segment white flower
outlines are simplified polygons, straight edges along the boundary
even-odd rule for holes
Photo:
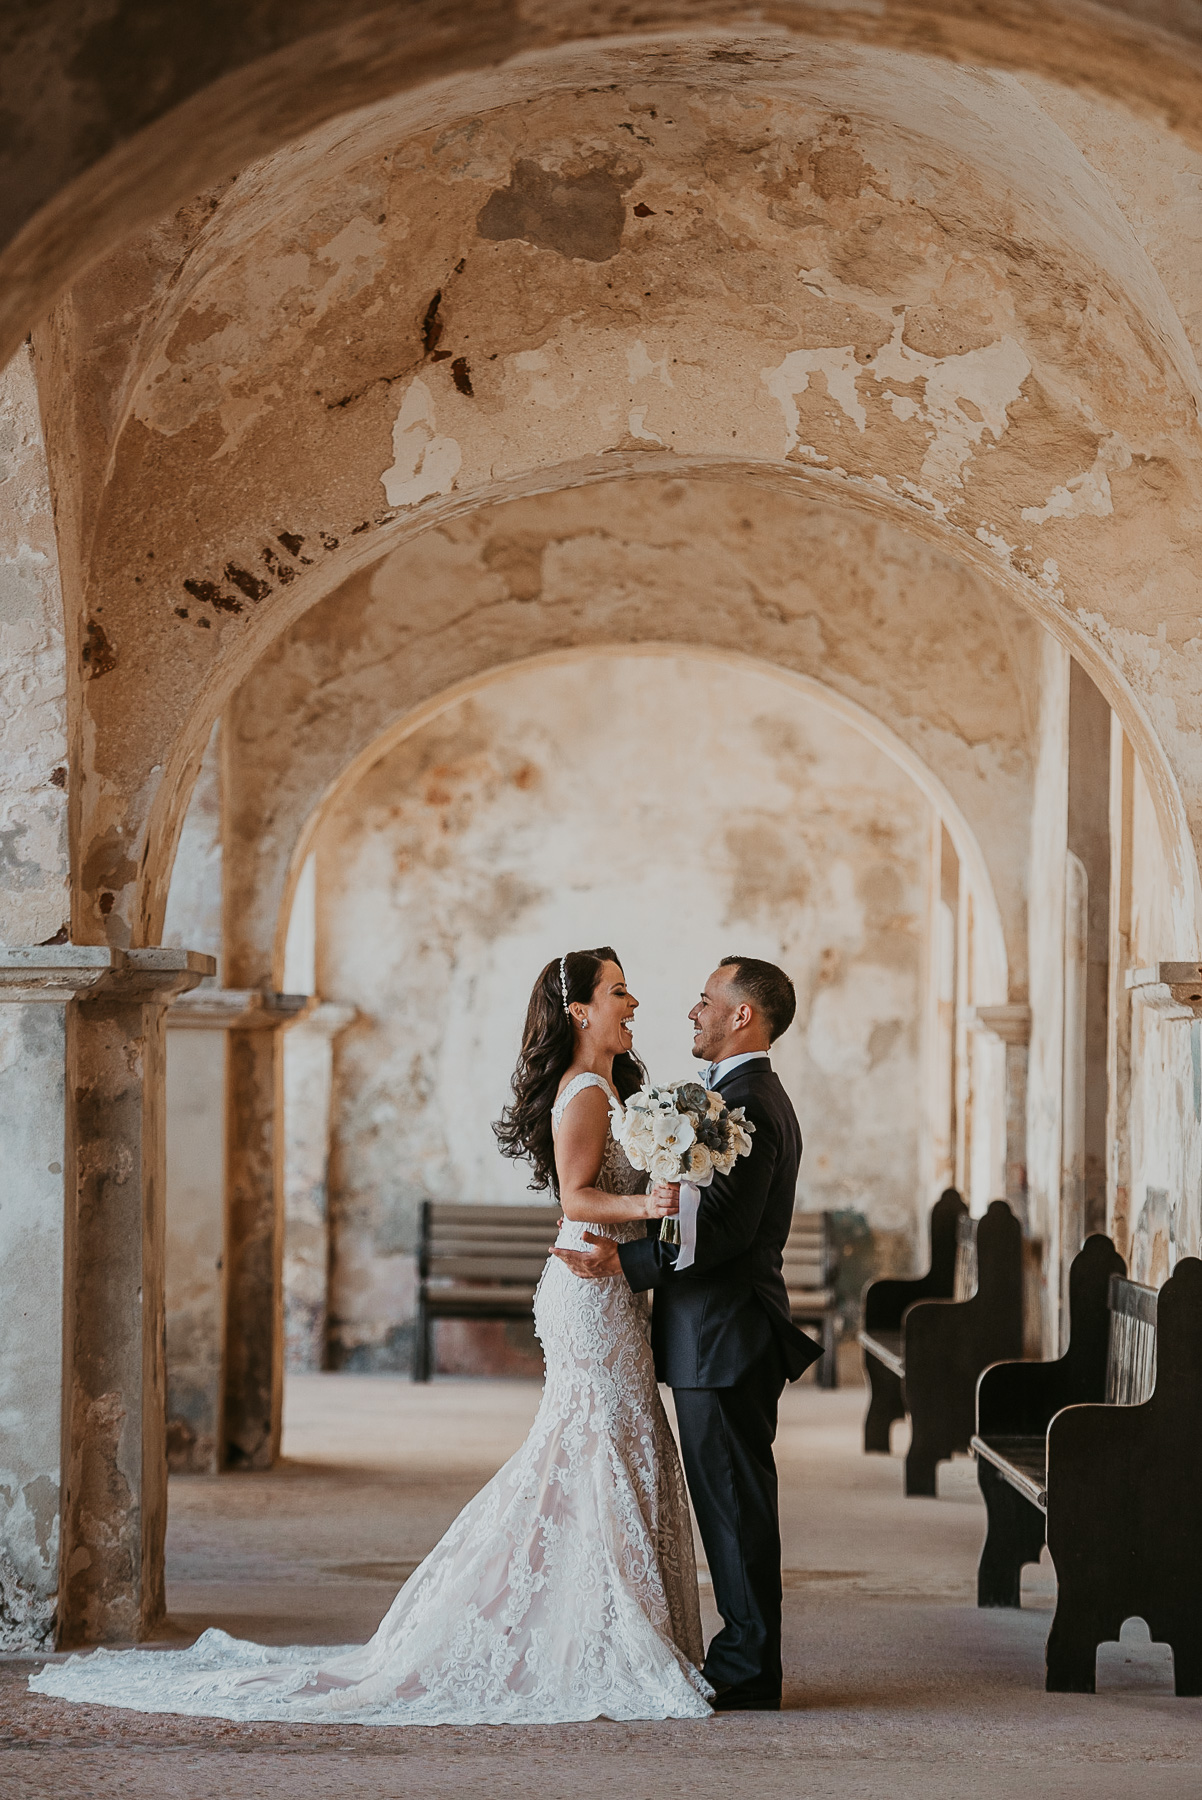
[[[709,1185],[712,1180],[716,1160],[709,1151],[699,1144],[694,1144],[690,1150],[688,1177],[693,1184],[699,1186]]]
[[[742,1107],[728,1112],[719,1093],[708,1090],[705,1109],[690,1110],[681,1104],[673,1087],[648,1086],[628,1098],[624,1106],[612,1109],[613,1133],[635,1169],[648,1172],[653,1181],[680,1181],[683,1177],[699,1187],[709,1186],[715,1172],[728,1173],[738,1156],[750,1152],[752,1125],[745,1121]],[[716,1153],[695,1141],[701,1120],[719,1121],[724,1144]],[[693,1082],[675,1085],[698,1086]]]
[[[679,1154],[664,1148],[659,1148],[648,1158],[646,1166],[654,1182],[673,1182],[679,1180],[681,1175]]]
[[[674,1149],[680,1155],[694,1143],[696,1134],[692,1123],[686,1114],[673,1113],[659,1115],[654,1121],[654,1135],[657,1146]]]

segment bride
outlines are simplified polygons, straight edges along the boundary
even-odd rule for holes
[[[621,1277],[583,1282],[550,1257],[535,1295],[534,1318],[546,1359],[546,1384],[526,1442],[469,1504],[403,1587],[368,1645],[348,1648],[263,1647],[212,1628],[186,1651],[99,1651],[46,1665],[29,1683],[39,1693],[153,1713],[193,1714],[241,1720],[464,1725],[706,1717],[711,1690],[699,1672],[703,1649],[690,1521],[680,1464],[655,1381],[644,1302]],[[531,1162],[534,1188],[553,1189],[565,1215],[557,1244],[583,1249],[586,1227],[624,1242],[675,1205],[647,1194],[609,1130],[609,1108],[638,1088],[643,1071],[630,1046],[635,1001],[612,948],[570,953],[548,964],[533,987],[510,1105],[495,1128],[503,1154]]]

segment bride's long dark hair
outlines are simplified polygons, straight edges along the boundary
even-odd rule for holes
[[[535,1190],[551,1189],[558,1197],[551,1115],[561,1078],[574,1058],[574,1035],[561,986],[560,958],[547,963],[534,985],[527,1012],[521,1048],[512,1080],[513,1100],[493,1127],[502,1154],[515,1160],[528,1160],[533,1171],[529,1186]],[[563,959],[568,1003],[591,1001],[603,966],[607,961],[622,966],[612,947],[604,946],[592,950],[571,952]],[[644,1084],[645,1069],[632,1050],[614,1056],[612,1085],[622,1101]]]

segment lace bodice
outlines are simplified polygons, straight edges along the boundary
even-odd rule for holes
[[[613,1194],[638,1194],[646,1191],[647,1175],[633,1168],[611,1130],[607,1130],[606,1146],[595,1184],[601,1191]],[[587,1230],[623,1242],[645,1234],[645,1222],[640,1220],[604,1225],[564,1220],[557,1241],[558,1246],[587,1248],[582,1236]],[[608,1095],[612,1108],[621,1108],[621,1102],[604,1078],[594,1072],[585,1072],[575,1077],[561,1093],[552,1108],[552,1130],[556,1136],[567,1107],[577,1094],[590,1087],[599,1087]]]

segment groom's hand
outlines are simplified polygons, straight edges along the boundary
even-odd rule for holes
[[[567,1266],[572,1273],[582,1278],[600,1279],[620,1275],[622,1271],[615,1239],[586,1232],[584,1236],[586,1242],[596,1247],[592,1252],[585,1252],[556,1248],[551,1252]]]

